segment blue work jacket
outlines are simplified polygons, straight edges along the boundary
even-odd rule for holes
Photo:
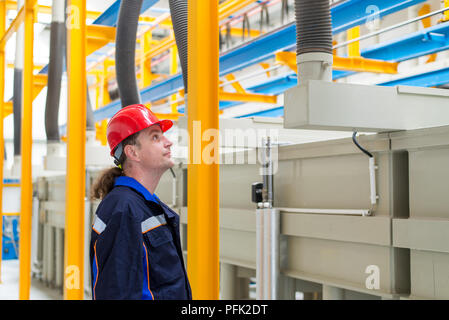
[[[191,290],[185,269],[179,234],[179,216],[160,200],[155,194],[151,194],[146,188],[133,178],[120,175],[115,181],[115,185],[111,192],[102,200],[97,209],[91,233],[90,256],[92,283],[92,299],[143,299],[147,300],[164,299],[192,299]]]

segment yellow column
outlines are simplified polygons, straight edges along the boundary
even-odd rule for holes
[[[24,53],[23,87],[22,133],[21,134],[21,153],[22,157],[21,172],[21,200],[20,223],[19,253],[20,267],[19,292],[19,299],[24,300],[29,300],[30,294],[31,266],[31,233],[32,197],[32,108],[33,98],[32,94],[33,88],[33,56],[34,26],[35,16],[34,11],[37,1],[35,0],[25,0],[25,7],[24,32]]]
[[[101,87],[100,94],[102,101],[102,106],[105,106],[110,103],[110,98],[108,90],[108,71],[109,67],[113,65],[113,61],[109,59],[106,59],[103,63],[103,74],[101,78]],[[101,128],[100,130],[101,134],[100,140],[102,145],[105,146],[107,145],[107,140],[106,133],[107,125],[108,121],[106,119],[102,120],[100,124]]]
[[[218,1],[193,0],[188,2],[188,55],[189,59],[188,68],[188,104],[187,108],[190,158],[188,166],[188,259],[188,273],[194,299],[219,299],[219,166],[218,137],[213,137],[213,130],[218,130],[219,126],[218,91],[219,52],[218,21]],[[212,134],[212,138],[207,137]]]
[[[3,220],[2,203],[3,179],[4,153],[4,112],[4,95],[5,73],[5,49],[3,45],[0,48],[0,284],[1,282],[1,275],[2,253]],[[6,13],[6,0],[0,0],[0,38],[2,38],[5,31]]]
[[[177,73],[178,67],[178,50],[176,45],[174,45],[170,50],[170,75],[173,75]],[[177,95],[176,93],[172,95],[170,99],[172,103],[171,108],[171,113],[178,113],[177,108],[177,103],[174,102],[177,100]]]
[[[360,43],[361,42],[357,41],[348,45],[348,56],[351,57],[360,57]],[[347,30],[347,39],[348,41],[360,37],[360,26],[357,26]]]
[[[100,102],[101,86],[102,82],[101,81],[101,77],[98,70],[95,74],[96,79],[95,90],[95,109],[101,108],[100,107]]]
[[[449,10],[448,10],[444,12],[444,21],[449,21]],[[444,0],[444,6],[445,8],[449,8],[449,0]]]
[[[151,30],[146,32],[141,36],[140,45],[141,43],[141,51],[140,49],[141,57],[140,61],[141,67],[141,88],[144,88],[150,86],[152,81],[151,64],[151,58],[150,56],[147,60],[145,57],[145,53],[146,53],[150,50],[151,46],[152,36],[152,32]]]
[[[85,60],[86,42],[86,0],[69,0],[72,10],[69,17],[68,36],[68,113],[67,142],[67,162],[66,195],[65,243],[64,299],[73,300],[83,300],[84,258],[84,228],[85,184],[85,142],[86,120],[86,64]]]

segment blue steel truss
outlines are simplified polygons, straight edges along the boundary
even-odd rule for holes
[[[296,45],[296,27],[295,23],[291,23],[259,37],[251,41],[229,51],[224,53],[220,57],[220,76],[237,71],[257,63],[273,57],[276,52],[290,50],[294,49]],[[339,3],[331,7],[333,34],[341,32],[358,25],[368,22],[373,19],[379,18],[417,4],[424,2],[426,0],[377,0],[374,4],[372,0],[350,0]],[[179,90],[183,87],[182,80],[182,76],[179,74],[162,82],[155,84],[143,89],[141,92],[142,101],[148,102],[152,102],[171,95]],[[121,108],[119,99],[95,111],[94,114],[95,121],[99,121],[110,117]],[[103,14],[107,13],[108,19],[104,18],[105,23],[111,23],[117,16],[112,6]],[[334,76],[341,76],[345,73],[339,72],[334,72]],[[226,103],[227,106],[235,105],[235,103]],[[61,126],[61,131],[65,131],[65,126]],[[222,102],[220,108],[224,107]],[[113,6],[120,1],[118,0]]]

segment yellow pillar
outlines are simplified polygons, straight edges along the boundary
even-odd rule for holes
[[[0,48],[0,284],[1,282],[1,275],[2,253],[3,221],[2,202],[3,180],[4,153],[4,106],[4,95],[5,73],[5,49],[3,45]],[[6,0],[0,0],[0,38],[2,38],[5,31],[6,13]]]
[[[351,43],[348,46],[348,56],[351,57],[360,57],[360,43],[361,42],[358,41]],[[347,31],[347,39],[348,41],[360,37],[360,26],[357,26],[352,28]]]
[[[65,249],[64,299],[73,300],[82,300],[84,296],[83,290],[84,278],[84,229],[85,185],[85,142],[86,120],[86,63],[85,59],[86,43],[86,0],[70,0],[72,11],[69,16],[68,37],[68,116],[67,139],[67,164],[66,187]]]
[[[448,10],[444,12],[444,21],[449,21],[449,10]],[[444,6],[445,8],[449,8],[449,0],[444,0]]]
[[[19,253],[20,267],[19,292],[19,299],[24,300],[29,300],[30,294],[31,270],[31,234],[32,198],[32,108],[33,98],[32,94],[33,90],[33,56],[34,26],[35,16],[34,11],[37,1],[35,0],[25,0],[24,39],[24,53],[23,86],[23,103],[22,118],[21,149],[22,160],[21,169],[21,200],[20,223]]]
[[[148,30],[150,31],[145,32],[141,37],[140,43],[141,47],[140,53],[141,57],[140,56],[141,79],[140,84],[141,82],[141,88],[144,88],[150,86],[152,82],[151,61],[152,58],[150,56],[147,60],[145,57],[145,53],[147,53],[151,48],[152,34],[152,30]]]
[[[101,106],[105,106],[110,103],[110,98],[108,90],[108,68],[114,64],[112,60],[108,59],[106,59],[103,63],[103,74],[101,78],[101,85],[100,94],[102,102]],[[107,139],[106,135],[107,123],[108,121],[105,119],[101,121],[100,126],[101,130],[100,128],[101,135],[100,140],[102,145],[105,146],[107,145]]]
[[[170,75],[173,75],[177,73],[178,67],[178,50],[176,45],[174,45],[170,50]],[[176,93],[172,95],[170,99],[172,103],[171,106],[171,113],[178,113],[177,108],[177,103],[174,102],[177,100],[177,95]]]
[[[189,59],[188,68],[188,103],[187,108],[190,158],[188,166],[188,259],[188,273],[194,299],[219,299],[219,166],[218,137],[206,137],[219,128],[218,89],[219,80],[218,75],[219,48],[218,25],[218,1],[193,0],[188,2],[188,55]]]

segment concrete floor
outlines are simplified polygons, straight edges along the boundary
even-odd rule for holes
[[[17,300],[19,297],[19,260],[6,260],[2,262],[1,271],[0,294],[0,300]],[[41,282],[36,279],[32,278],[31,282],[30,297],[31,300],[60,300],[63,298],[62,295],[61,290],[56,289],[48,288]]]

